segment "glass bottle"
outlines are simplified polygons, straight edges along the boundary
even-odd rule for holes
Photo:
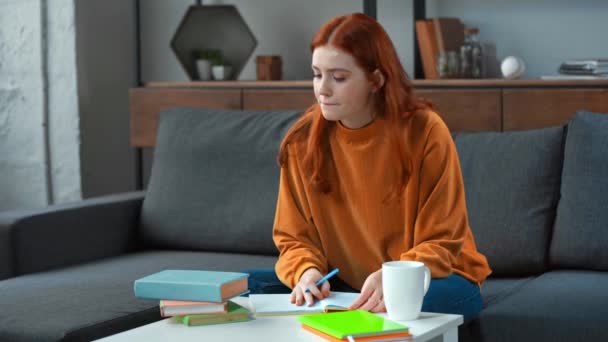
[[[471,52],[471,72],[472,78],[484,78],[484,59],[482,47],[479,41],[478,35],[479,31],[477,28],[471,28],[469,36],[470,40]]]
[[[471,32],[471,28],[464,28],[464,35],[465,37],[463,45],[460,48],[460,78],[472,78],[472,55]]]

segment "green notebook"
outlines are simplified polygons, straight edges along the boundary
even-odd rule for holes
[[[409,332],[409,327],[389,320],[364,310],[355,310],[349,311],[321,314],[301,316],[297,317],[298,321],[306,325],[339,339],[344,339],[351,335],[354,338],[390,334],[395,333]]]
[[[238,322],[251,320],[249,311],[245,308],[233,302],[229,301],[227,303],[227,313],[221,313],[205,314],[181,316],[174,316],[173,319],[184,324],[189,326],[204,325]]]

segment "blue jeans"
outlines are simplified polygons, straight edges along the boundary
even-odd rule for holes
[[[483,300],[478,286],[457,274],[453,274],[445,278],[432,279],[428,290],[423,300],[422,311],[456,314],[463,315],[465,321],[471,320],[477,316],[484,306]],[[273,269],[253,269],[241,271],[249,274],[248,283],[249,289],[251,294],[270,293],[291,293],[291,289],[284,285],[278,278]],[[351,287],[339,278],[335,277],[328,281],[330,281],[332,291],[351,292],[360,292]]]

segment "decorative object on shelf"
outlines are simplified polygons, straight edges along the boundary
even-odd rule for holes
[[[449,69],[447,58],[447,54],[445,53],[441,53],[439,54],[438,54],[436,63],[437,77],[442,78],[446,78],[448,77]],[[426,78],[432,78],[430,77],[426,76],[428,77]],[[425,72],[425,76],[427,75]]]
[[[504,78],[509,79],[516,79],[522,77],[526,69],[524,61],[520,57],[514,56],[508,56],[502,60],[501,65],[501,71]]]
[[[415,24],[416,36],[419,47],[420,58],[423,68],[424,78],[429,79],[436,79],[440,77],[437,65],[439,62],[439,53],[433,23],[428,20],[417,20]]]
[[[458,55],[456,51],[446,51],[439,54],[437,61],[437,69],[438,77],[444,79],[449,78],[453,79],[458,78],[460,74],[459,69],[460,64]]]
[[[194,50],[193,54],[196,64],[198,75],[198,79],[204,81],[211,80],[211,69],[213,65],[221,65],[221,51],[217,50],[206,50],[202,51]]]
[[[423,64],[425,78],[429,79],[444,78],[447,76],[440,76],[441,71],[437,69],[440,59],[440,54],[445,54],[447,64],[447,53],[451,51],[458,51],[463,44],[464,40],[464,26],[459,18],[441,17],[443,18],[431,18],[423,20],[417,20],[415,24],[416,30],[416,36],[420,49],[420,54]],[[444,68],[444,72],[448,69]],[[455,78],[455,76],[449,78]]]
[[[560,65],[559,71],[561,74],[574,75],[593,75],[604,76],[604,77],[608,76],[608,58],[600,58],[598,59],[574,59],[568,60],[564,62]]]
[[[257,73],[257,80],[282,80],[282,61],[280,56],[276,55],[261,55],[256,57]]]
[[[230,78],[230,72],[232,71],[232,67],[225,61],[221,51],[219,50],[207,50],[200,52],[194,52],[198,57],[196,61],[198,67],[200,61],[200,64],[203,68],[208,68],[201,73],[201,69],[199,67],[199,76],[201,81],[210,80],[212,75],[214,80],[222,81]]]
[[[209,60],[205,59],[197,59],[196,62],[197,69],[198,75],[199,80],[206,81],[211,79],[211,63]]]
[[[451,17],[438,17],[429,19],[433,24],[435,31],[436,44],[440,53],[446,51],[457,51],[464,42],[464,25],[459,18]]]
[[[212,71],[213,79],[216,80],[223,80],[230,79],[230,76],[232,69],[230,65],[213,65],[212,67]]]
[[[472,78],[477,79],[485,77],[483,71],[484,69],[484,56],[481,45],[478,38],[479,28],[465,28],[464,31],[465,38],[463,44],[460,48],[460,78]]]
[[[560,75],[545,75],[541,76],[541,79],[550,80],[593,80],[597,79],[602,80],[608,80],[608,58],[596,58],[592,59],[570,59],[562,63],[558,69]]]
[[[252,54],[257,44],[257,40],[237,9],[234,5],[193,5],[188,8],[173,37],[170,44],[172,49],[187,75],[193,80],[199,80],[203,78],[199,74],[194,51],[217,50],[221,51],[224,66],[229,65],[229,68],[224,67],[222,72],[218,71],[218,75],[224,75],[224,79],[237,79],[245,64]],[[213,65],[211,73],[213,74]]]

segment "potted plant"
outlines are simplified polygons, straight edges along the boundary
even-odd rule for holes
[[[193,52],[194,57],[199,77],[199,79],[204,81],[211,80],[211,75],[212,65],[214,65],[220,61],[221,61],[221,52],[218,50],[209,49],[211,50],[203,50],[201,51],[197,50]]]
[[[211,68],[213,79],[218,80],[225,80],[230,78],[231,67],[224,59],[221,53],[217,53],[219,54],[212,61],[212,66]]]

